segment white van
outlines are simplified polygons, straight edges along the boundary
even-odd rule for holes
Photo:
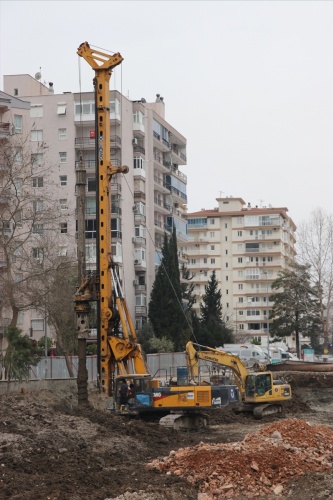
[[[237,356],[244,361],[257,361],[261,363],[270,363],[270,358],[258,345],[243,343],[245,344],[225,344],[224,347],[219,347],[218,350],[223,350]]]

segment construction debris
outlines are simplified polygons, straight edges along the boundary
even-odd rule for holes
[[[187,479],[188,482],[198,488],[201,499],[266,498],[271,494],[277,497],[288,494],[288,482],[292,479],[302,476],[306,473],[321,473],[332,470],[333,458],[333,430],[323,426],[311,425],[303,420],[287,419],[267,425],[256,432],[247,434],[242,442],[223,444],[212,444],[202,443],[198,445],[170,452],[168,457],[160,460],[154,460],[148,466],[168,475],[173,474]]]

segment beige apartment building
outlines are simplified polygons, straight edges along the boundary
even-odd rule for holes
[[[186,241],[186,227],[187,179],[180,169],[186,162],[186,140],[165,118],[165,102],[158,93],[153,103],[143,99],[132,102],[116,90],[110,92],[111,161],[113,165],[129,165],[129,174],[118,174],[112,178],[112,220],[111,225],[113,258],[119,264],[120,274],[128,305],[138,330],[147,320],[147,307],[155,275],[155,270],[160,261],[164,232],[171,233],[175,226],[180,244]],[[63,255],[76,254],[76,173],[81,156],[86,174],[86,259],[88,271],[96,268],[96,203],[94,103],[94,92],[71,93],[56,94],[52,83],[46,85],[36,78],[26,74],[4,76],[4,104],[0,101],[1,110],[8,109],[1,116],[1,126],[12,127],[17,117],[24,114],[25,125],[20,133],[27,135],[32,146],[43,144],[43,149],[32,153],[34,164],[49,166],[48,173],[53,186],[53,196],[57,199],[61,217],[59,224],[59,252]],[[25,334],[29,332],[35,312],[22,311],[19,325]],[[39,323],[34,322],[33,334],[36,339],[44,336],[47,326],[42,316]],[[22,101],[25,113],[13,109]]]
[[[241,198],[231,196],[217,199],[218,207],[187,214],[188,230],[188,241],[186,245],[180,245],[180,251],[186,255],[189,270],[195,284],[196,306],[197,311],[212,271],[216,270],[216,275],[222,294],[223,315],[226,322],[235,332],[237,341],[241,342],[257,340],[266,348],[269,331],[269,319],[271,284],[277,277],[280,270],[285,269],[295,258],[295,225],[287,213],[287,208],[252,207]]]

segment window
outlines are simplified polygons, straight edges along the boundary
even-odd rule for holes
[[[18,96],[18,89],[16,88],[14,88],[14,96]]]
[[[239,303],[243,303],[243,297],[239,297],[238,300]]]
[[[22,210],[18,210],[14,215],[15,226],[16,225],[18,227],[22,227]]]
[[[57,103],[57,114],[60,115],[66,115],[66,103],[64,102],[59,102],[61,103]]]
[[[273,262],[273,256],[268,256],[267,259],[268,262]]]
[[[43,140],[43,130],[32,130],[31,133],[31,141],[38,142],[42,142]]]
[[[225,222],[225,228],[229,227],[228,226],[227,222],[226,224]]]
[[[215,250],[215,245],[211,245],[211,250]]]
[[[31,319],[31,329],[34,331],[44,331],[44,320],[42,319]]]
[[[190,263],[192,264],[196,264],[196,259],[190,259]]]
[[[207,264],[207,258],[203,258],[203,263],[206,264]]]
[[[96,213],[96,198],[92,197],[86,197],[86,214],[89,215],[95,215]]]
[[[243,284],[238,284],[238,288],[239,290],[243,290]]]
[[[17,134],[21,134],[22,132],[22,115],[14,115],[14,121],[15,133]]]
[[[210,232],[210,237],[213,238],[215,237],[215,232]]]
[[[228,250],[225,250],[225,254],[228,255]]]
[[[243,277],[243,271],[242,270],[238,270],[238,277]]]
[[[60,205],[60,209],[63,210],[67,210],[68,208],[68,204],[67,199],[60,199],[59,201]]]
[[[237,217],[237,223],[240,224],[243,222],[243,217]]]
[[[58,131],[58,138],[59,140],[63,140],[67,138],[67,129],[65,128],[59,128]]]
[[[244,315],[244,313],[241,309],[241,311],[238,311],[238,315]]]
[[[213,218],[214,219],[209,219],[210,223],[211,224],[215,224],[215,219]]]
[[[87,182],[87,188],[88,192],[96,192],[96,181],[95,177],[88,177]]]
[[[133,161],[134,165],[134,169],[143,169],[144,171],[145,166],[145,162],[144,158],[140,157],[134,157]]]
[[[242,231],[238,231],[237,234],[238,236],[242,236]]]
[[[238,326],[240,330],[244,330],[244,324],[239,324]]]
[[[67,222],[62,222],[64,223],[60,223],[60,231],[62,234],[66,234],[67,232]]]
[[[24,322],[25,311],[22,311],[22,310],[18,312],[18,316],[17,321],[18,324],[22,325]]]
[[[226,295],[230,294],[229,293],[229,290],[227,288],[226,290]]]
[[[22,256],[22,242],[17,242],[16,241],[15,246],[13,253],[13,257],[12,258],[13,262],[17,262]],[[4,253],[3,255],[3,260],[4,258]],[[0,259],[1,261],[2,259],[2,258]]]
[[[32,248],[32,255],[35,260],[41,261],[43,257],[43,249],[41,248]]]
[[[237,244],[237,250],[239,251],[243,251],[243,244]]]
[[[15,148],[14,159],[14,160],[16,164],[22,164],[23,160],[23,153],[22,148],[18,147],[19,148]]]
[[[20,196],[22,191],[23,181],[23,179],[21,178],[14,180],[15,192],[16,190],[16,196]]]
[[[238,258],[238,263],[242,263],[243,262],[243,258],[241,257]]]
[[[60,163],[66,163],[67,161],[67,152],[59,152],[59,159]]]
[[[228,237],[226,235],[225,237],[225,241],[228,241]]]
[[[227,277],[229,276],[226,276],[226,280],[227,282],[229,278]]]
[[[14,281],[15,283],[19,283],[19,282],[23,281],[23,273],[14,273]]]
[[[93,100],[89,101],[91,100],[87,101],[82,101],[82,105],[78,103],[75,103],[75,114],[78,115],[82,114],[85,115],[94,115],[95,111],[94,110],[94,102]]]
[[[59,250],[58,255],[61,256],[67,256],[68,250],[67,246],[59,246]]]
[[[38,166],[43,165],[43,153],[36,153],[31,155],[31,162],[33,166]]]
[[[43,201],[41,200],[34,200],[33,203],[33,211],[36,212],[34,213],[39,212],[43,210]]]
[[[36,188],[39,187],[43,187],[43,177],[35,177],[33,178],[32,179],[32,186]]]
[[[32,229],[32,233],[37,234],[41,234],[39,235],[43,234],[43,224],[33,224]]]
[[[30,117],[33,118],[39,118],[43,117],[43,105],[39,104],[31,104],[30,113]]]
[[[226,268],[228,268],[228,263],[226,263]]]
[[[88,219],[90,220],[86,220],[85,229],[85,235],[86,239],[95,239],[96,237],[96,219]]]
[[[215,258],[211,258],[210,261],[211,259],[211,264],[215,264]]]
[[[60,181],[60,186],[66,186],[67,184],[67,176],[65,175],[66,176],[61,176],[59,177]]]

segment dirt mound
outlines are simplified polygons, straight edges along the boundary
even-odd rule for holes
[[[228,444],[209,445],[202,443],[196,446],[175,451],[171,451],[168,457],[162,460],[154,460],[149,466],[168,474],[172,473],[177,476],[185,478],[210,498],[254,498],[258,496],[268,498],[269,495],[278,495],[288,491],[288,480],[302,476],[307,473],[331,471],[333,463],[333,430],[323,426],[312,426],[301,420],[289,419],[282,422],[276,422],[266,426],[254,433],[246,436],[243,442]]]

